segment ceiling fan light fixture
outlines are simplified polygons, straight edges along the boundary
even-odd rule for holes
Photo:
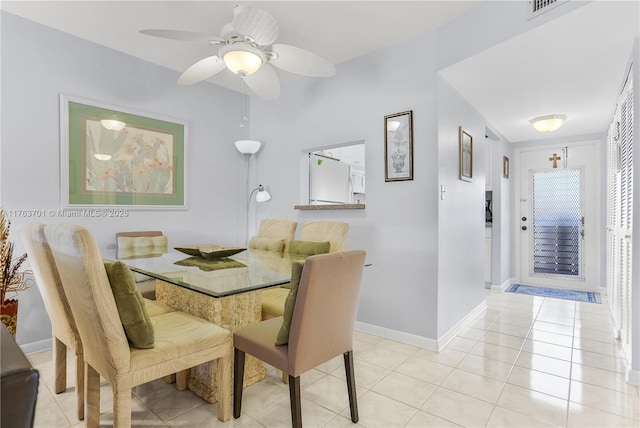
[[[233,73],[241,75],[251,75],[258,71],[265,61],[265,56],[263,52],[258,49],[248,45],[235,44],[226,46],[219,51],[219,56],[222,57],[226,65]]]
[[[552,115],[541,116],[531,119],[530,118],[530,122],[535,129],[539,132],[543,133],[550,132],[554,131],[561,127],[567,116],[560,114],[554,114]]]

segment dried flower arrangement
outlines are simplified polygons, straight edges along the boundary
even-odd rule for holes
[[[6,217],[4,209],[0,209],[0,299],[0,303],[4,303],[6,299],[7,293],[18,292],[26,289],[28,285],[25,277],[29,271],[20,271],[20,267],[27,260],[27,253],[13,260],[14,243],[9,240],[10,227],[11,223]]]
[[[17,301],[14,299],[7,299],[7,295],[11,293],[17,293],[28,288],[28,283],[27,276],[32,273],[27,270],[19,270],[27,258],[27,253],[14,259],[13,255],[14,251],[14,243],[9,240],[10,227],[11,223],[6,217],[4,209],[0,209],[0,311],[0,319],[15,337],[15,332],[17,317]],[[15,310],[10,314],[8,308],[14,306]]]

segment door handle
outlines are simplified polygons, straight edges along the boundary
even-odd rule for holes
[[[524,231],[528,230],[527,229],[527,226],[523,226],[520,228]]]

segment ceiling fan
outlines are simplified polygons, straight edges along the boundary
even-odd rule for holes
[[[203,59],[190,66],[178,79],[179,85],[189,85],[205,80],[222,71],[226,68],[241,77],[246,85],[258,96],[267,100],[276,100],[280,92],[280,84],[278,76],[273,66],[288,72],[313,77],[332,77],[336,71],[334,65],[312,52],[286,44],[274,44],[280,31],[277,22],[270,14],[260,9],[251,7],[235,6],[233,21],[223,26],[219,36],[187,31],[163,29],[142,29],[141,33],[152,36],[184,41],[207,43],[213,46],[219,46],[217,54]]]

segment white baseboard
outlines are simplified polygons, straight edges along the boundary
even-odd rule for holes
[[[638,370],[628,370],[626,374],[626,382],[633,385],[640,385],[640,371]]]
[[[503,292],[507,290],[510,286],[516,282],[516,278],[509,278],[506,280],[501,284],[497,285],[492,285],[491,289],[492,291]]]
[[[487,308],[486,301],[483,301],[462,319],[458,322],[442,336],[436,340],[429,338],[387,328],[383,327],[356,321],[355,326],[355,330],[377,336],[386,338],[432,351],[438,352],[478,315]]]
[[[52,338],[48,338],[43,340],[26,344],[20,345],[21,350],[25,355],[42,352],[49,350],[51,350],[53,346],[52,347],[53,342]]]
[[[386,338],[407,344],[433,351],[438,351],[437,342],[436,340],[424,337],[383,327],[357,321],[355,322],[355,330],[381,337]]]
[[[483,311],[486,310],[487,306],[485,299],[478,305],[444,334],[436,340],[437,347],[437,351],[441,350],[463,329],[475,318]]]

